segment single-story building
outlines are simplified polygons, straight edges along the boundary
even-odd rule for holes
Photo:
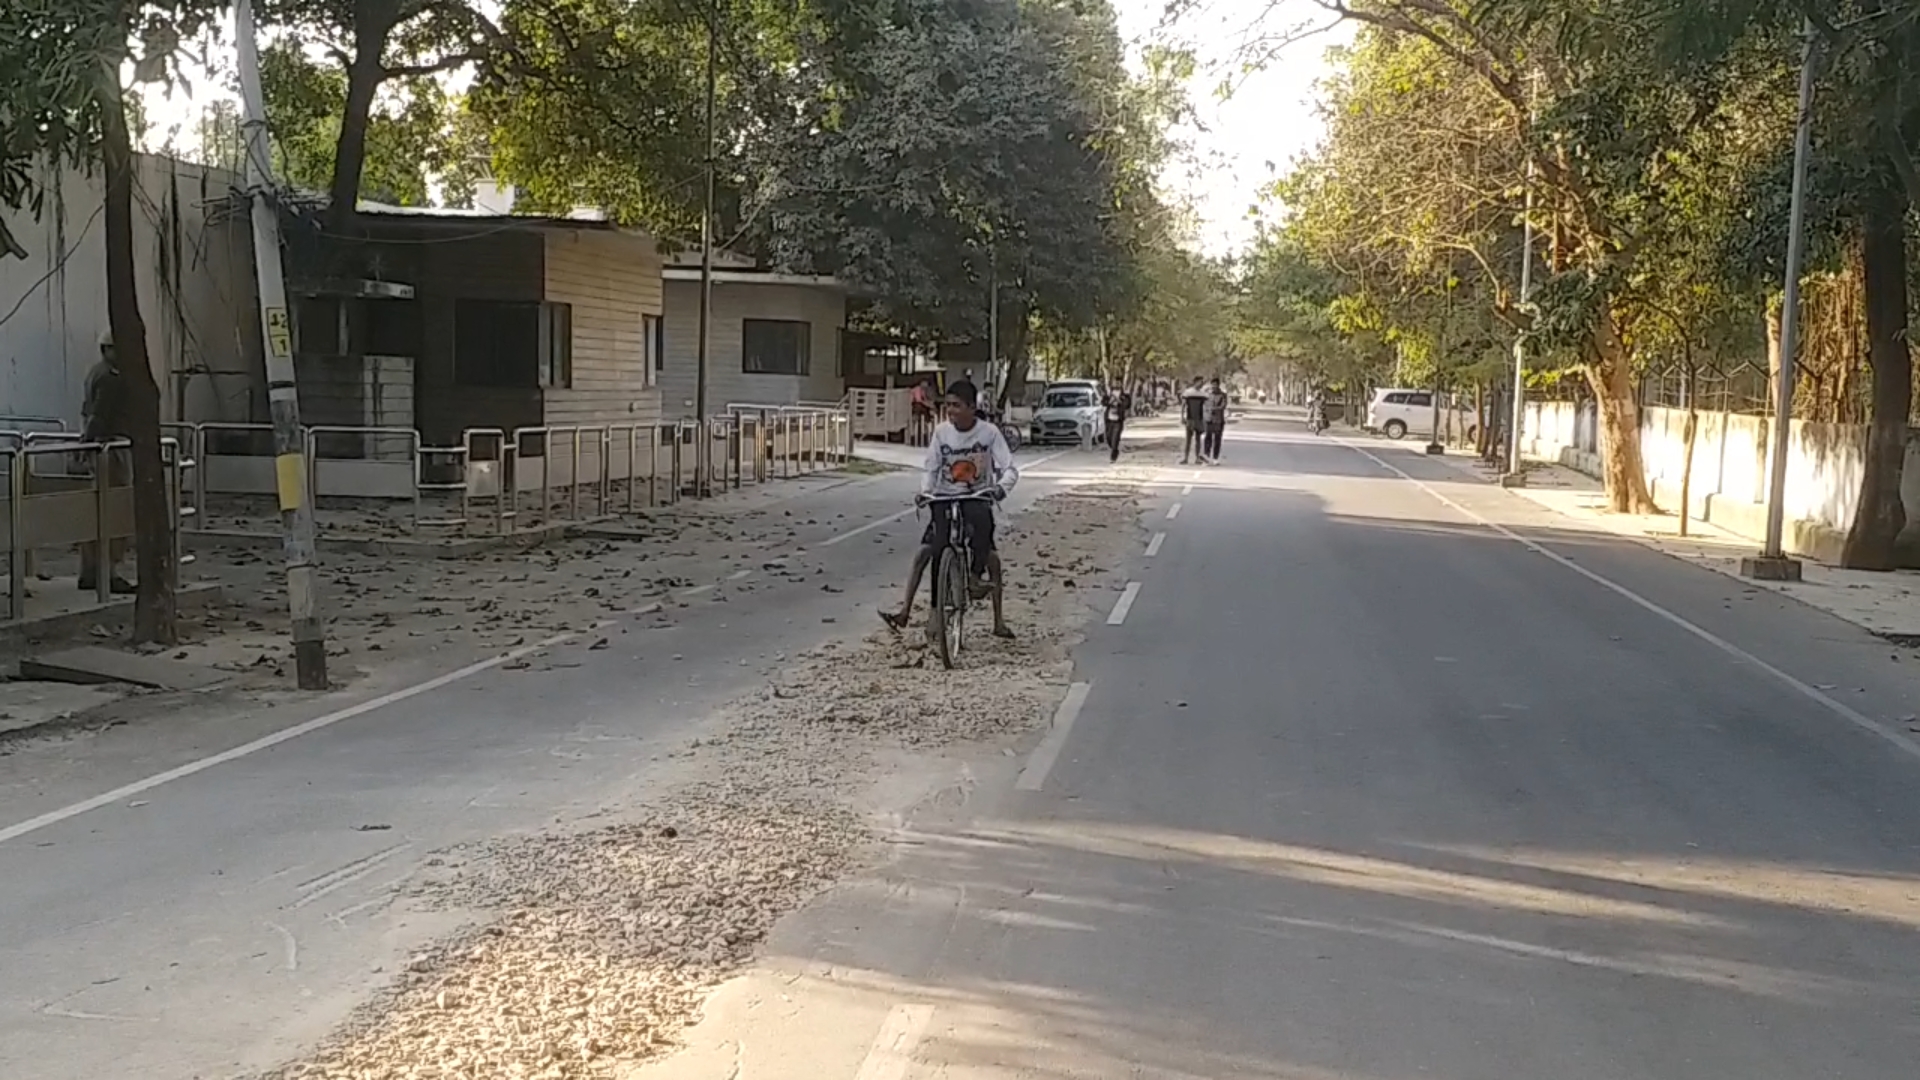
[[[457,446],[467,429],[557,425],[656,424],[661,410],[654,378],[662,336],[661,257],[653,236],[615,226],[598,215],[532,216],[481,210],[422,210],[362,204],[355,241],[289,242],[297,254],[289,278],[303,414],[306,423],[418,428],[426,445]]]
[[[846,392],[846,374],[842,356],[851,288],[833,277],[786,274],[756,268],[752,261],[733,254],[715,254],[712,280],[707,403],[709,413],[719,413],[730,403],[783,404],[838,402]],[[697,383],[701,272],[698,252],[676,255],[664,268],[665,341],[656,378],[665,410],[669,416],[694,416]]]

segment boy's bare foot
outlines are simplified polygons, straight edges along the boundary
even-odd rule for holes
[[[890,629],[897,632],[905,629],[908,623],[909,617],[907,613],[883,610],[878,613],[884,624]]]
[[[1008,627],[1004,625],[998,625],[993,628],[992,633],[995,637],[1007,640],[1014,640],[1016,637],[1015,633]]]

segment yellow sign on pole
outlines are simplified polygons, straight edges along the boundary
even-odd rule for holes
[[[272,355],[277,358],[286,358],[292,355],[290,319],[286,307],[268,307],[265,312],[267,322],[266,333],[267,343]]]

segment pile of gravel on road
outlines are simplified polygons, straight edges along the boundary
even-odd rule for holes
[[[1004,542],[1009,568],[1009,617],[1022,636],[1012,643],[990,638],[984,603],[959,671],[943,671],[915,635],[877,630],[858,642],[830,644],[793,659],[771,686],[736,706],[719,736],[699,743],[689,783],[617,825],[586,831],[513,838],[456,850],[435,861],[418,888],[428,906],[483,913],[493,920],[410,959],[400,980],[317,1052],[268,1076],[276,1080],[593,1080],[669,1050],[714,987],[748,959],[778,918],[853,869],[874,833],[852,804],[871,778],[875,751],[887,746],[927,747],[1020,735],[1043,723],[1064,690],[1078,624],[1118,583],[1113,570],[1138,538],[1136,501],[1105,490],[1050,495],[1016,519]]]

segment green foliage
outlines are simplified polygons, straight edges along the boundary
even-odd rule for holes
[[[989,281],[999,281],[1003,305],[1072,331],[1129,311],[1145,293],[1139,253],[1168,242],[1149,178],[1157,171],[1168,104],[1165,85],[1132,83],[1125,74],[1111,11],[1103,4],[1063,5],[992,0],[957,7],[928,0],[898,0],[884,26],[861,20],[826,27],[818,44],[826,62],[803,66],[796,123],[770,127],[741,154],[743,215],[751,235],[781,264],[840,274],[882,292],[890,322],[952,334],[983,331]]]
[[[412,207],[427,204],[430,180],[455,165],[453,137],[458,105],[432,77],[409,77],[388,81],[382,88],[368,117],[365,158],[358,188],[362,198]],[[348,80],[344,69],[314,61],[292,41],[281,41],[261,52],[261,74],[276,167],[285,182],[306,190],[327,191],[332,183],[341,128],[346,113]]]

